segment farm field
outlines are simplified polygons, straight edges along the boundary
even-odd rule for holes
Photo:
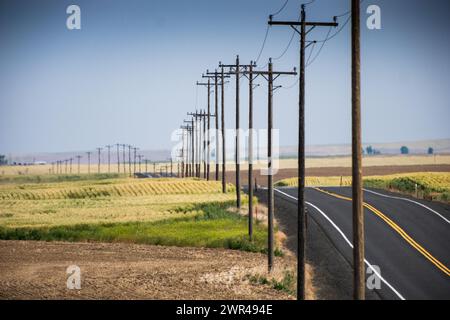
[[[191,179],[140,179],[93,177],[89,180],[83,179],[74,181],[30,183],[0,183],[0,297],[9,299],[48,298],[100,298],[117,299],[121,298],[180,299],[202,298],[245,299],[292,299],[295,294],[294,259],[282,246],[283,236],[277,233],[275,254],[277,263],[274,274],[268,275],[266,266],[267,230],[263,209],[255,221],[253,242],[248,240],[247,218],[233,209],[235,201],[234,185],[229,184],[226,195],[222,193],[220,182]],[[60,279],[61,264],[71,264],[67,261],[75,261],[83,270],[85,277],[83,290],[73,294],[64,287],[65,282]],[[34,289],[21,285],[22,279],[29,279],[30,269],[22,267],[39,260],[39,267],[32,272],[45,280],[35,284]],[[308,268],[308,296],[313,299],[311,272]],[[121,283],[119,289],[114,290],[107,284],[112,281]],[[97,267],[100,262],[103,267],[100,275]],[[139,292],[135,291],[135,284],[139,283]],[[243,206],[248,200],[244,195]]]
[[[295,279],[291,277],[295,260],[293,256],[275,257],[275,269],[270,278],[266,276],[266,256],[260,253],[244,252],[235,250],[157,246],[128,243],[49,242],[37,241],[0,241],[0,299],[188,299],[215,299],[238,300],[273,299],[291,300],[295,298],[291,291],[295,286]],[[81,290],[66,290],[66,267],[73,264],[79,265],[83,277]],[[307,264],[308,298],[315,298],[311,282],[313,271]],[[261,284],[263,278],[267,284]]]
[[[386,166],[410,166],[433,165],[450,165],[450,155],[415,155],[367,156],[363,157],[363,167]],[[12,175],[49,175],[53,166],[49,164],[45,165],[15,166],[4,166],[0,167],[0,179],[4,179]],[[323,168],[346,167],[351,167],[351,156],[331,156],[329,157],[306,157],[306,168]],[[102,163],[100,167],[100,173],[108,173],[125,177],[129,176],[129,168],[128,164],[120,166],[120,172],[118,172],[117,164],[112,163],[109,169],[107,164]],[[278,164],[280,169],[288,169],[297,168],[297,159],[280,159]],[[147,167],[142,163],[139,171],[139,166],[136,166],[136,171],[149,172],[154,172],[154,165],[149,163]],[[158,173],[161,171],[165,172],[168,163],[157,163],[155,166],[155,172]],[[88,168],[87,164],[80,164],[80,174],[88,174]],[[98,173],[98,165],[92,162],[90,168],[90,173],[94,174]],[[67,168],[67,174],[78,175],[78,168],[76,164],[73,164],[72,173]],[[260,169],[266,167],[266,162],[259,162],[254,165],[254,169]],[[233,171],[235,168],[233,161],[227,161],[227,170]],[[211,173],[215,173],[215,163],[211,160]],[[177,163],[173,164],[173,173],[177,174]],[[247,162],[242,160],[241,165],[245,167]],[[65,165],[61,171],[66,175]],[[134,172],[133,165],[130,169]]]
[[[426,173],[413,173],[373,176],[368,176],[363,178],[364,186],[408,193],[412,194],[416,193],[416,184],[417,186],[417,196],[422,198],[433,199],[448,202],[450,201],[450,172],[428,172]],[[306,177],[305,186],[310,187],[343,186],[351,186],[352,180],[350,176],[345,176],[341,177]],[[275,186],[285,186],[294,187],[298,185],[298,178],[291,178],[283,179],[277,182]]]
[[[235,198],[233,185],[228,185],[228,193],[222,195],[220,182],[210,182],[191,179],[180,180],[172,179],[108,179],[104,180],[88,180],[53,183],[4,184],[0,186],[0,239],[39,240],[100,241],[113,242],[117,241],[164,245],[211,247],[221,247],[259,252],[263,252],[266,247],[266,226],[261,223],[256,223],[254,242],[249,242],[247,235],[247,220],[243,216],[231,211]]]

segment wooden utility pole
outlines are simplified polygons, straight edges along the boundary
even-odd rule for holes
[[[125,148],[126,150],[126,144],[122,144],[123,160],[123,164],[124,174],[126,174],[126,153]]]
[[[252,61],[249,66],[247,75],[249,82],[249,131],[248,154],[248,178],[249,200],[249,205],[248,217],[249,239],[252,240],[253,236],[253,183],[252,185],[253,177],[253,90],[254,86],[253,82],[254,78],[253,73],[253,67],[257,67]]]
[[[131,150],[133,147],[132,145],[128,145],[128,161],[129,173],[129,177],[133,176],[132,175],[131,160]]]
[[[88,174],[90,174],[90,157],[92,153],[93,152],[86,152],[86,153],[88,157]]]
[[[186,132],[183,128],[182,131],[182,135],[181,133],[182,141],[181,158],[181,178],[185,178],[185,166],[184,168],[185,162],[185,132]]]
[[[305,58],[306,40],[307,34],[313,29],[317,27],[337,27],[338,23],[318,22],[306,22],[305,6],[302,5],[300,21],[272,21],[272,16],[270,16],[268,24],[273,25],[291,26],[300,36],[300,70],[299,93],[299,135],[298,158],[298,170],[299,174],[298,181],[298,264],[297,289],[298,287],[297,299],[305,300],[305,273],[306,251],[306,216],[304,195],[305,167],[305,120],[304,116],[305,112],[305,66],[306,62]],[[307,25],[311,27],[308,31],[306,29]],[[300,25],[300,30],[296,27]]]
[[[273,270],[274,256],[274,202],[273,179],[273,170],[272,147],[273,115],[273,94],[274,88],[273,83],[280,75],[297,75],[296,71],[291,72],[273,71],[273,67],[271,59],[269,59],[268,67],[268,71],[255,71],[249,67],[249,71],[245,70],[241,73],[248,75],[252,75],[253,80],[259,75],[263,76],[268,82],[268,172],[267,170],[268,178],[268,269],[270,273]]]
[[[194,175],[195,159],[195,150],[194,152],[195,145],[195,141],[194,132],[195,134],[194,118],[190,119],[192,120],[185,120],[183,121],[190,124],[190,126],[188,126],[188,131],[190,134],[191,141],[190,142],[191,159],[190,170],[190,177],[193,177]]]
[[[222,72],[218,72],[215,69],[215,72],[211,72],[207,71],[207,74],[202,76],[205,78],[214,78],[214,82],[215,90],[214,89],[215,97],[215,137],[216,141],[215,150],[215,178],[217,182],[219,180],[220,162],[220,156],[219,121],[218,114],[219,116],[219,111],[218,98],[219,94],[218,87],[221,86],[221,102],[222,108],[221,112],[222,126],[222,134],[224,130],[224,115],[223,111],[224,107],[224,92],[225,78],[229,78],[231,76],[223,74],[224,69],[222,66]],[[224,180],[224,173],[222,173],[222,184]],[[208,146],[208,155],[210,154],[210,150]],[[222,142],[224,142],[224,136],[222,136]],[[223,158],[223,152],[222,155]]]
[[[112,146],[110,145],[106,145],[106,147],[108,150],[108,173],[110,173],[110,150]]]
[[[352,37],[352,188],[353,230],[353,238],[354,248],[353,252],[354,268],[354,299],[365,300],[364,244],[364,217],[363,204],[362,181],[362,164],[361,155],[362,151],[361,144],[361,121],[360,76],[360,0],[351,0],[352,10],[352,29],[351,33]]]
[[[136,153],[139,148],[135,147],[132,148],[134,152],[133,165],[133,173],[135,176],[136,172],[136,161],[137,153]]]
[[[224,81],[225,77],[224,73],[224,69],[225,68],[221,67],[221,84],[222,82],[221,89],[221,119],[222,141],[222,192],[226,194],[226,149],[225,128],[225,118],[224,87]],[[216,150],[218,150],[219,146],[216,146]],[[217,170],[219,165],[215,165]],[[218,170],[217,171],[216,175],[218,175]],[[218,158],[217,154],[215,158]],[[218,128],[217,130],[217,135],[218,133]],[[217,114],[216,112],[216,116],[217,118]]]
[[[101,169],[101,152],[102,148],[98,147],[97,149],[98,153],[98,173],[100,173]]]
[[[199,132],[199,127],[198,120],[200,116],[200,115],[197,111],[194,113],[187,113],[187,115],[192,116],[192,124],[193,132],[192,130],[193,138],[192,140],[193,162],[195,170],[195,177],[200,177],[199,168],[199,136],[198,138]]]
[[[116,144],[117,150],[117,162],[118,172],[120,175],[120,152],[119,147],[120,149],[120,144],[118,143]]]
[[[240,76],[243,70],[244,69],[249,67],[249,65],[241,65],[239,62],[239,54],[236,58],[236,63],[231,65],[223,65],[220,63],[219,67],[225,67],[229,68],[229,72],[227,72],[227,75],[234,75],[236,82],[235,86],[236,92],[236,97],[235,103],[236,107],[235,114],[236,123],[235,142],[235,152],[236,184],[236,195],[237,199],[236,202],[237,208],[241,208],[241,201],[240,178],[240,84]]]
[[[70,158],[69,161],[69,171],[71,175],[72,173],[72,166],[73,158]]]

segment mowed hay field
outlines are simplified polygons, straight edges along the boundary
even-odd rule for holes
[[[255,225],[255,237],[253,242],[248,241],[246,218],[230,210],[235,200],[234,186],[228,185],[226,194],[222,193],[220,182],[191,179],[127,179],[122,178],[55,182],[49,183],[4,183],[0,185],[0,239],[11,240],[42,240],[126,242],[165,245],[209,247],[220,247],[258,252],[266,250],[266,227],[262,222]],[[249,200],[244,197],[244,203]]]
[[[27,184],[6,184],[0,185],[0,225],[10,227],[71,225],[83,223],[106,223],[144,221],[155,221],[167,218],[172,218],[196,214],[192,204],[199,204],[211,202],[226,202],[234,199],[234,193],[222,194],[220,183],[203,181],[185,180],[173,180],[105,179],[55,183]],[[230,184],[229,191],[233,188]]]

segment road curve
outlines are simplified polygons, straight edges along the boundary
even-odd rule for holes
[[[366,264],[379,266],[382,280],[381,287],[377,292],[383,299],[450,299],[450,223],[450,206],[441,204],[429,203],[401,197],[377,190],[364,190],[364,196],[365,236]],[[309,215],[321,226],[347,261],[351,264],[352,258],[352,223],[351,188],[345,187],[335,188],[307,188],[305,192]],[[275,195],[296,200],[297,188],[279,188]]]

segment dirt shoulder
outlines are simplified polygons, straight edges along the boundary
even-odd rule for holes
[[[23,241],[0,241],[0,299],[224,299],[228,300],[261,299],[294,299],[283,291],[276,290],[266,285],[253,284],[248,279],[248,275],[263,272],[266,267],[266,255],[221,249],[186,248],[155,246],[120,243],[80,243]],[[66,284],[67,279],[66,268],[72,264],[81,267],[81,290],[68,290]],[[282,257],[275,260],[280,267],[295,263],[292,257]]]

